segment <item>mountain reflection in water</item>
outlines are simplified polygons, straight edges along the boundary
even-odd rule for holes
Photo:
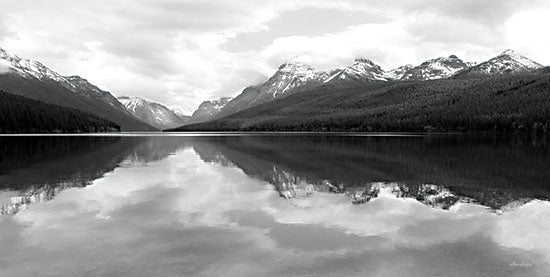
[[[197,275],[201,276],[294,276],[298,275],[331,276],[353,275],[404,276],[442,275],[461,276],[542,276],[550,270],[550,202],[550,158],[545,140],[458,136],[405,137],[307,136],[218,136],[176,137],[0,137],[0,206],[0,276],[31,276],[42,275],[69,276],[92,275],[161,276]]]
[[[374,137],[253,137],[222,137],[204,138],[194,144],[194,148],[204,161],[239,167],[248,175],[262,179],[273,184],[282,197],[291,198],[308,195],[315,191],[348,194],[356,204],[364,203],[377,196],[381,189],[400,197],[414,198],[425,204],[446,209],[458,202],[477,203],[497,210],[507,205],[537,199],[548,199],[550,195],[550,161],[545,140],[528,143],[522,140],[463,137],[389,137],[384,138]]]
[[[65,189],[85,186],[106,173],[125,163],[135,164],[151,162],[162,159],[180,148],[192,147],[205,162],[213,162],[226,166],[236,166],[252,177],[258,177],[273,184],[282,197],[288,198],[303,197],[315,192],[343,193],[349,196],[354,204],[362,204],[378,196],[381,190],[399,197],[413,198],[427,205],[447,209],[456,203],[478,203],[496,210],[506,206],[517,205],[535,199],[549,199],[550,162],[545,139],[531,144],[521,140],[507,139],[460,137],[381,138],[377,137],[261,136],[221,137],[79,137],[1,138],[0,189],[17,189],[21,194],[11,197],[11,204],[3,204],[0,211],[4,214],[13,214],[32,203],[48,201]]]

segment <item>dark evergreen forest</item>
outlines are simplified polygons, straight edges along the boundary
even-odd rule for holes
[[[120,126],[112,121],[84,112],[74,109],[46,103],[36,100],[0,91],[0,133],[72,133],[95,132],[120,132]]]
[[[334,85],[325,85],[298,92],[287,97],[269,102],[213,121],[181,127],[173,131],[314,131],[389,132],[460,132],[469,133],[484,132],[507,133],[524,133],[528,132],[547,133],[550,122],[550,74],[545,73],[460,80],[452,79],[425,81],[382,82],[374,84]]]

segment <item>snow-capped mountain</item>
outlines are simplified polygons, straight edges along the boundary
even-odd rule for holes
[[[181,107],[170,107],[171,110],[177,115],[182,118],[190,118],[192,113],[192,112],[189,111]]]
[[[106,91],[100,89],[96,86],[90,83],[85,79],[79,76],[68,76],[63,77],[68,81],[70,85],[65,87],[77,94],[84,96],[88,98],[100,100],[106,103],[115,108],[131,115],[131,114],[122,103],[117,100],[112,94]]]
[[[455,77],[460,78],[479,77],[495,75],[505,75],[532,72],[544,67],[542,65],[512,50],[507,50],[499,55],[489,60],[469,68],[457,74]]]
[[[174,128],[186,124],[189,120],[189,118],[183,118],[179,116],[170,109],[162,104],[139,97],[130,97],[124,96],[117,99],[136,117],[156,128],[163,130],[164,129]]]
[[[229,97],[223,97],[216,100],[211,100],[202,102],[197,109],[193,114],[189,122],[192,123],[196,123],[208,121],[218,115],[223,108],[233,99]]]
[[[71,91],[85,96],[91,98],[99,98],[103,99],[112,106],[117,106],[117,99],[109,93],[98,88],[79,76],[63,76],[45,66],[39,62],[21,58],[16,55],[8,53],[4,49],[0,48],[0,65],[6,69],[4,73],[10,72],[15,73],[23,77],[34,78],[44,81],[54,81]]]
[[[361,82],[368,81],[388,81],[389,79],[387,74],[381,67],[370,60],[365,58],[357,58],[352,65],[347,67],[341,68],[337,68],[329,71],[329,77],[323,82],[326,83],[342,80],[345,81],[357,81]]]
[[[30,77],[38,79],[43,81],[47,80],[51,80],[59,83],[66,87],[73,87],[70,81],[63,76],[52,70],[48,68],[41,63],[37,61],[33,61],[28,59],[24,59],[14,54],[9,53],[0,47],[0,73],[4,73],[11,72],[16,73],[21,76],[29,78]]]
[[[362,82],[387,81],[390,79],[381,67],[369,60],[364,58],[357,58],[352,65],[346,67],[336,68],[328,70],[317,70],[307,65],[299,63],[286,63],[280,66],[272,77],[262,84],[246,88],[240,95],[236,97],[223,108],[219,115],[221,117],[280,98],[287,96],[295,92],[299,89],[303,89],[328,83],[341,82]]]
[[[265,82],[258,85],[245,88],[243,92],[227,104],[221,111],[218,116],[222,117],[266,102],[286,96],[298,88],[314,86],[322,83],[330,76],[329,72],[317,70],[307,65],[300,63],[285,63],[278,68],[274,75]]]
[[[468,64],[454,55],[447,57],[442,57],[434,59],[429,60],[424,62],[418,66],[413,67],[406,71],[404,73],[400,80],[430,80],[447,78],[462,70],[468,68]]]
[[[21,58],[0,48],[0,87],[8,93],[11,93],[53,104],[60,106],[73,108],[112,120],[121,126],[123,130],[127,131],[142,130],[154,130],[153,127],[142,122],[129,113],[123,105],[111,94],[98,88],[79,76],[63,76],[39,62]]]
[[[268,85],[266,93],[276,98],[295,88],[306,85],[323,82],[328,77],[328,73],[323,71],[319,71],[307,65],[299,63],[284,63],[279,69],[272,78],[269,79],[267,83],[262,86]]]
[[[389,71],[385,74],[388,79],[393,80],[399,80],[404,76],[407,71],[411,70],[414,66],[409,64],[396,68]]]

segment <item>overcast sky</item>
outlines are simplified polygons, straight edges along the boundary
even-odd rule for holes
[[[349,64],[356,57],[360,56],[372,59],[387,70],[404,64],[418,64],[429,58],[454,54],[467,61],[485,60],[509,48],[513,49],[545,65],[550,65],[550,38],[548,29],[550,25],[550,0],[293,0],[262,1],[258,0],[104,0],[86,1],[64,0],[0,0],[0,47],[22,57],[38,60],[62,74],[77,74],[118,96],[127,95],[140,96],[172,106],[180,106],[191,112],[204,100],[238,95],[244,87],[261,82],[283,62],[291,60],[304,62],[321,69]]]

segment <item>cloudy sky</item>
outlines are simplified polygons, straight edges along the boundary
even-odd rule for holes
[[[550,23],[550,1],[544,0],[287,0],[268,1],[248,0],[104,0],[88,1],[54,0],[1,0],[0,5],[0,47],[20,56],[40,61],[62,74],[78,74],[116,95],[137,95],[172,106],[179,106],[191,112],[204,100],[238,95],[244,87],[261,82],[274,72],[277,66],[286,61],[300,61],[319,68],[327,68],[349,64],[357,56],[368,57],[387,70],[404,64],[417,64],[426,59],[454,54],[468,61],[485,60],[511,47],[545,65],[550,64],[550,38],[547,34]]]

